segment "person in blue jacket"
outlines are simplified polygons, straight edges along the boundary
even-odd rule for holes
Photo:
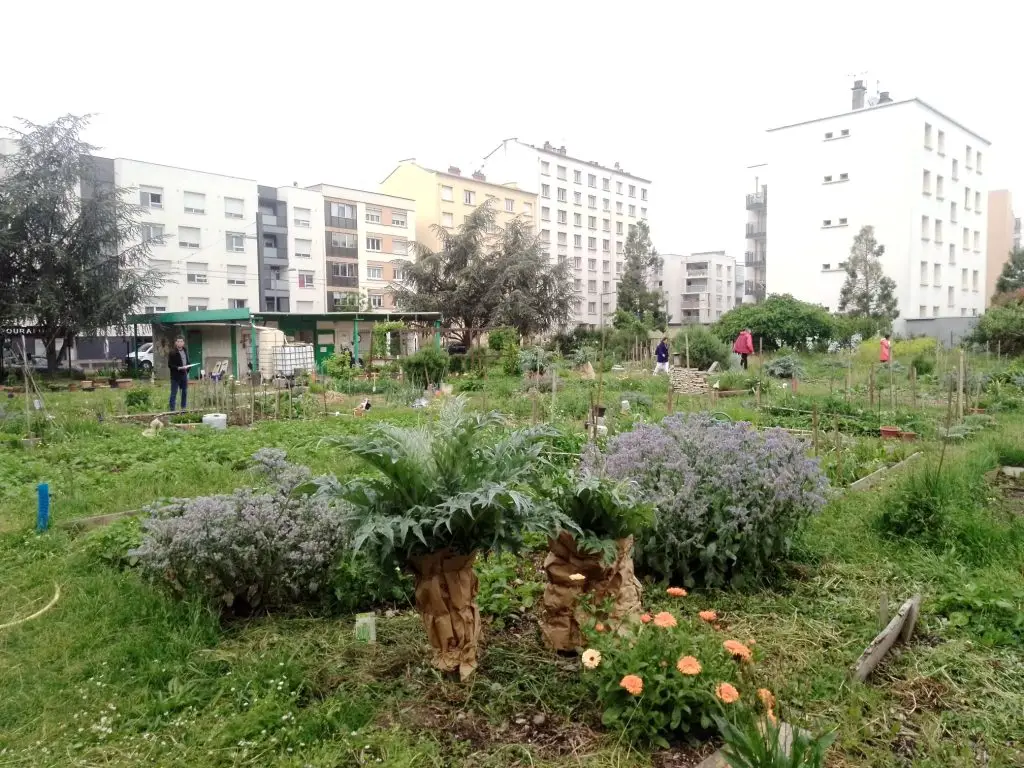
[[[667,341],[667,337],[663,337],[655,350],[656,364],[654,374],[661,372],[669,374],[669,349]]]

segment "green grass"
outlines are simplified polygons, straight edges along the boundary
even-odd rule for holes
[[[179,433],[143,438],[140,427],[82,422],[34,453],[0,447],[0,564],[0,624],[31,614],[49,601],[58,583],[62,599],[40,618],[0,632],[0,765],[23,766],[396,766],[454,768],[513,766],[636,768],[656,763],[606,733],[572,662],[555,658],[542,647],[528,608],[538,589],[535,564],[502,559],[487,577],[489,609],[508,612],[490,626],[479,673],[468,686],[442,679],[426,665],[425,638],[417,618],[406,612],[378,617],[378,643],[369,647],[354,640],[353,617],[299,612],[222,623],[202,605],[180,602],[97,559],[86,535],[27,533],[34,519],[35,482],[53,483],[55,519],[132,509],[158,497],[225,490],[251,482],[243,462],[259,446],[277,445],[316,471],[348,472],[353,465],[335,451],[318,446],[318,436],[365,428],[370,420],[336,418],[263,423],[222,433]],[[1024,595],[1024,554],[1004,545],[993,557],[974,557],[970,548],[879,534],[876,524],[895,494],[915,482],[907,473],[872,491],[837,496],[802,535],[788,579],[756,591],[695,593],[683,602],[684,610],[718,609],[731,636],[755,641],[785,719],[816,731],[839,728],[830,766],[1019,766],[1024,725],[1024,663],[1003,602]],[[886,594],[891,609],[918,591],[925,597],[918,633],[863,686],[847,681],[847,670],[878,630],[879,600]],[[943,496],[949,521],[1000,525],[1013,510],[965,474],[962,488]],[[944,462],[970,472],[992,467],[1024,425],[1024,418],[1006,416],[988,438],[950,449]],[[650,396],[655,419],[666,409],[664,385],[649,378],[611,377],[605,383],[616,398],[638,392]],[[739,418],[764,418],[746,397],[716,405]],[[371,414],[396,421],[423,419],[420,411],[382,406]],[[651,609],[680,608],[655,584],[645,592]],[[565,398],[584,398],[592,384],[566,381]],[[509,591],[499,588],[506,572],[525,582]],[[828,381],[801,389],[801,394],[828,394]],[[933,463],[938,445],[924,442],[920,447]],[[693,397],[675,405],[697,408],[709,401]],[[860,450],[868,459],[881,449],[870,441]],[[73,393],[52,398],[56,406],[75,402]],[[531,399],[503,382],[508,398]],[[968,621],[950,620],[950,613],[967,611]],[[489,405],[507,405],[488,389]]]

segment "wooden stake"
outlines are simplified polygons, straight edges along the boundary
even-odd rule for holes
[[[871,407],[873,408],[875,403],[875,384],[876,380],[875,373],[875,367],[872,363],[869,374],[869,402]]]
[[[690,357],[688,337],[688,332],[684,332],[685,349],[686,363],[686,368],[689,369],[690,367]]]
[[[912,408],[916,410],[917,406],[916,383],[916,369],[912,364],[909,372]]]
[[[963,394],[965,370],[965,364],[964,349],[960,349],[957,384],[957,413],[958,421],[962,421],[964,413],[964,399]]]
[[[818,456],[819,450],[819,414],[817,401],[815,401],[813,405],[812,417],[813,443],[815,456]]]

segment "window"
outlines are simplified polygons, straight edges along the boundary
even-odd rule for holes
[[[588,196],[588,208],[593,209],[597,208],[596,196],[590,195],[592,196]]]
[[[951,174],[953,181],[958,181],[958,160],[953,158],[952,163],[952,174]]]
[[[944,156],[945,154],[945,136],[944,131],[940,130],[937,132],[938,152],[939,155]]]
[[[196,284],[204,284],[208,283],[208,263],[200,263],[188,262],[186,265],[187,283]]]
[[[225,217],[228,218],[240,219],[244,218],[244,200],[230,197],[224,197],[225,213]]]
[[[964,250],[968,250],[970,247],[970,230],[966,226],[963,230],[963,237],[962,246]]]
[[[546,229],[542,229],[539,234],[540,240],[546,243],[550,241],[550,230]]]
[[[596,244],[597,240],[596,237],[588,237],[588,250],[592,251],[596,251]]]
[[[927,309],[926,305],[919,305],[919,317],[923,318],[927,316]]]
[[[561,180],[566,180],[567,176],[566,177],[567,171],[566,166],[562,166],[558,165],[556,169],[557,173],[557,178]]]
[[[939,307],[940,306],[936,305],[932,307],[932,316],[934,317],[938,317],[939,315]]]
[[[942,283],[941,278],[941,264],[933,264],[933,286],[941,286]]]
[[[982,173],[982,154],[979,150],[976,154],[975,161],[976,172],[980,174]]]
[[[550,186],[547,184],[541,184],[541,197],[546,198],[550,198]]]
[[[366,238],[366,250],[371,251],[378,252],[382,250],[382,237],[375,235],[368,235]]]
[[[827,175],[823,177],[823,183],[830,183],[833,181],[833,177],[831,175]]]
[[[956,261],[956,247],[954,243],[949,243],[949,265],[955,265]]]
[[[618,254],[622,254],[623,252],[623,245],[621,241],[616,241],[616,253]]]
[[[588,187],[596,188],[596,176],[593,174],[588,174]]]
[[[929,240],[930,236],[930,220],[928,216],[922,214],[921,219],[921,240]]]
[[[310,224],[311,213],[310,209],[301,208],[295,207],[293,217],[293,222],[296,227],[309,228]]]
[[[605,280],[603,281],[602,282],[602,292],[604,293],[608,293],[610,285],[609,281]]]
[[[979,289],[979,270],[973,270],[972,275],[972,290],[976,293]]]
[[[610,212],[610,200],[606,198],[602,198],[602,210]]]
[[[574,170],[574,183],[578,184],[582,184],[582,172],[579,170]]]
[[[469,190],[464,190],[464,204],[469,205],[475,205],[476,195],[475,191]]]
[[[602,178],[602,189],[605,191],[610,191],[610,178]]]
[[[646,219],[647,217],[647,208],[643,206],[640,210],[640,212],[641,218]]]
[[[824,140],[828,140],[833,138],[833,133],[831,132],[826,132],[824,135]]]
[[[161,274],[162,275],[172,275],[174,271],[171,260],[161,260],[149,259],[149,265],[152,270]]]
[[[831,264],[829,263],[823,263],[822,265],[822,269],[823,271],[827,271],[831,269]]]
[[[930,124],[926,123],[924,127],[924,144],[925,148],[931,150],[932,148],[932,127]]]
[[[191,249],[199,249],[200,245],[200,231],[198,228],[186,227],[178,227],[179,247]]]
[[[923,170],[922,187],[923,194],[927,195],[931,195],[931,172],[927,170]]]
[[[602,230],[606,232],[610,232],[610,220],[606,219],[602,219]]]
[[[628,188],[628,196],[632,198],[636,196],[636,189],[635,185],[629,185]]]
[[[969,270],[964,267],[961,271],[961,291],[968,291],[969,287],[968,282],[968,274]]]
[[[969,170],[973,169],[973,152],[971,146],[967,144],[966,148],[965,159],[965,168]]]
[[[370,308],[383,308],[383,294],[368,294]]]
[[[402,210],[391,209],[391,226],[406,227],[407,225],[407,211]]]
[[[367,278],[373,280],[383,280],[383,267],[379,266],[367,266]]]
[[[245,252],[245,237],[244,233],[236,232],[225,232],[226,242],[226,250],[230,252]]]
[[[404,256],[408,256],[408,240],[405,238],[394,237],[392,240],[392,246],[391,253],[397,255]]]
[[[648,192],[647,188],[641,188],[641,200],[646,201],[648,200]]]
[[[588,293],[597,293],[597,279],[591,279],[587,281],[587,287]]]
[[[574,248],[582,248],[582,235],[578,234],[574,234]]]
[[[441,185],[441,199],[444,201],[453,201],[453,186]]]
[[[144,223],[140,225],[140,236],[142,241],[150,243],[152,245],[164,245],[164,225],[155,223]]]
[[[941,220],[936,219],[934,223],[934,242],[937,244],[941,244],[943,241],[943,235],[942,224],[943,224]]]
[[[241,309],[247,307],[247,300],[243,298],[228,298],[228,309]]]
[[[515,203],[514,199],[509,198],[505,198],[505,211],[508,212],[514,213],[515,209]]]
[[[622,235],[623,233],[623,224],[621,221],[617,221],[616,224],[616,234],[618,235]]]
[[[578,227],[582,226],[582,215],[579,213],[574,213],[574,226]]]
[[[947,306],[951,308],[955,306],[955,291],[954,287],[950,286],[947,289]]]
[[[974,250],[979,253],[981,249],[981,235],[980,231],[975,230],[973,234]]]
[[[950,221],[953,225],[957,223],[957,205],[955,201],[950,201]]]
[[[549,161],[541,161],[541,173],[544,175],[550,175],[549,166]]]
[[[588,229],[593,230],[597,228],[597,220],[596,216],[588,216]]]
[[[840,226],[844,226],[848,224],[847,218],[840,217],[838,221],[839,225]]]
[[[579,292],[582,288],[582,280],[579,278],[574,278],[574,289]],[[577,269],[579,266],[577,263]]]
[[[381,224],[381,209],[379,208],[367,206],[365,210],[365,221],[369,223]]]
[[[332,248],[338,248],[357,249],[357,235],[353,233],[345,233],[329,232],[331,242],[330,244]]]
[[[632,204],[628,206],[628,216],[633,217],[635,217],[636,213],[636,206]]]
[[[602,260],[602,273],[606,274],[610,273],[610,262],[607,260]]]
[[[542,206],[541,211],[541,221],[550,221],[550,208],[546,206]]]
[[[846,137],[850,135],[850,133],[849,129],[843,129],[839,132],[841,137]]]
[[[623,214],[623,203],[618,201],[616,203],[616,212],[619,216]]]
[[[208,309],[209,302],[208,298],[202,297],[189,297],[187,300],[187,308],[189,312],[204,311]]]
[[[943,176],[939,175],[936,178],[936,195],[937,199],[942,200],[944,199],[944,180]]]
[[[564,232],[557,232],[557,241],[559,245],[563,246],[567,245],[567,234]]]
[[[921,285],[928,285],[928,263],[925,261],[920,261],[920,281]]]
[[[140,189],[140,205],[144,207],[159,209],[163,207],[163,199],[162,188],[142,186]]]
[[[596,302],[588,302],[587,307],[588,314],[596,314]]]
[[[566,225],[567,223],[567,211],[563,210],[559,210],[557,213],[557,219],[559,224]]]
[[[338,263],[334,262],[329,265],[331,269],[332,276],[337,277],[358,277],[358,265],[354,263]]]
[[[442,226],[450,228],[454,226],[453,223],[453,214],[449,212],[442,212]]]
[[[964,202],[964,209],[968,211],[971,210],[971,191],[969,187],[965,187]]]
[[[295,244],[295,258],[307,259],[311,258],[312,241],[308,239],[300,239],[296,238],[294,242]]]
[[[841,173],[839,176],[839,180],[842,181],[848,181],[849,177],[849,173]]]
[[[595,258],[588,258],[587,265],[588,271],[596,271],[597,267],[596,265],[597,263]]]
[[[977,191],[974,194],[974,208],[976,213],[981,213],[982,208],[981,203],[981,193]]]
[[[582,205],[582,193],[578,191],[574,192],[574,204],[578,205]]]
[[[567,190],[564,188],[557,188],[557,200],[560,202],[567,202]]]
[[[185,191],[184,194],[184,213],[201,215],[205,214],[205,194]]]
[[[405,279],[404,272],[405,274],[405,267],[396,265],[393,268],[393,277],[394,281],[399,282],[403,282]]]
[[[298,274],[298,287],[301,289],[312,289],[314,286],[314,272],[300,271]]]
[[[532,216],[532,203],[528,202],[523,202],[523,211],[525,216]]]
[[[602,251],[606,253],[610,253],[610,240],[606,239],[602,239]]]

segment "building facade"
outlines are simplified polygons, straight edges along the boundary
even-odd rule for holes
[[[371,309],[395,308],[395,288],[404,282],[406,267],[415,260],[411,247],[415,239],[417,223],[417,205],[411,198],[319,183],[306,189],[321,196],[324,239],[326,266],[326,280],[321,289],[325,294],[326,308],[333,310],[364,303]]]
[[[673,327],[694,324],[711,324],[739,303],[737,290],[742,291],[742,277],[737,274],[737,261],[722,251],[714,251],[688,254],[661,254],[663,262],[662,268],[656,278],[663,295],[669,317],[669,325]]]
[[[986,308],[995,294],[995,287],[1004,265],[1008,262],[1010,251],[1019,246],[1020,232],[1020,220],[1014,216],[1011,194],[1009,190],[993,190],[988,193],[987,218],[987,252],[986,256],[987,268],[985,291]]]
[[[323,197],[317,193],[295,187],[274,187],[258,185],[257,239],[260,297],[259,310],[269,312],[322,312],[326,310],[326,268],[323,229],[318,225],[323,215]]]
[[[549,143],[536,147],[513,138],[505,140],[484,158],[483,169],[494,181],[513,181],[538,196],[537,232],[548,245],[551,259],[570,263],[578,298],[574,318],[575,323],[592,327],[608,322],[614,312],[618,281],[624,269],[624,246],[629,232],[639,220],[647,219],[652,181],[627,172],[616,163],[611,169],[596,162],[571,157],[564,146],[556,147]]]
[[[896,281],[899,315],[895,326],[900,333],[912,319],[917,333],[928,327],[926,320],[958,318],[966,323],[984,311],[986,278],[987,140],[917,98],[894,101],[884,92],[865,102],[866,88],[856,81],[851,111],[768,130],[768,165],[771,175],[771,228],[765,228],[765,245],[770,236],[774,256],[771,270],[766,271],[766,293],[788,293],[836,312],[852,241],[864,225],[874,226],[877,242],[886,248],[882,261],[885,274]]]

